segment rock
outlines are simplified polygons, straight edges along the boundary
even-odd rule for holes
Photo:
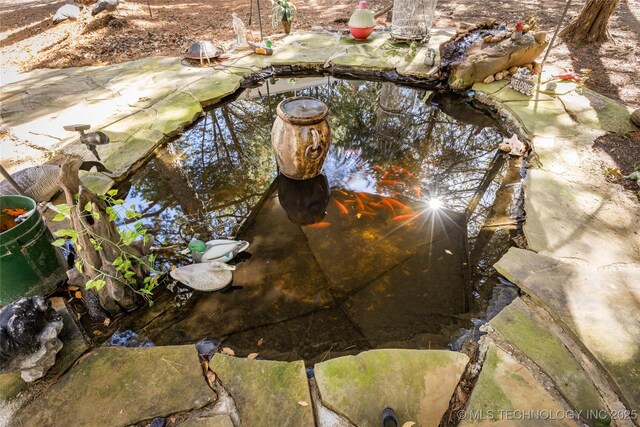
[[[492,35],[488,35],[484,37],[483,41],[486,43],[491,43],[493,39],[493,36]]]
[[[508,71],[502,71],[497,73],[496,72],[495,79],[496,81],[501,80],[508,75]]]
[[[534,38],[537,44],[542,44],[546,43],[547,33],[548,32],[542,31],[538,32],[537,31],[534,35]]]
[[[474,42],[467,51],[465,59],[459,63],[452,64],[450,72],[449,85],[454,89],[465,89],[471,86],[476,82],[483,82],[489,76],[503,70],[532,63],[544,50],[548,43],[537,43],[532,33],[528,33],[516,40],[508,39],[500,43],[496,43],[489,46],[483,45],[482,41]]]
[[[524,67],[525,68],[530,71],[533,71],[533,67],[532,63],[527,63],[529,64],[525,64]]]
[[[541,74],[542,70],[542,67],[540,63],[536,62],[534,62],[533,65],[533,74],[537,75]]]
[[[516,74],[517,70],[518,72],[518,67],[516,66],[514,66],[509,69],[509,74],[512,75]]]
[[[491,83],[496,80],[495,79],[493,75],[489,75],[483,82],[483,83],[487,84]]]
[[[635,126],[640,127],[640,109],[637,109],[631,114],[630,119],[631,121]]]
[[[62,319],[51,306],[50,302],[42,297],[29,297],[19,299],[0,310],[0,373],[9,373],[22,371],[21,376],[24,381],[31,382],[44,376],[49,369],[55,362],[56,355],[63,345],[57,337],[63,326]]]

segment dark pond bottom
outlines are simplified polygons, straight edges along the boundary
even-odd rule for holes
[[[137,205],[144,214],[143,223],[152,230],[163,267],[190,263],[190,257],[179,253],[196,233],[201,239],[239,237],[252,243],[247,252],[237,258],[232,286],[220,292],[200,293],[178,287],[158,290],[154,306],[120,319],[111,329],[96,332],[106,338],[116,330],[132,330],[157,345],[194,343],[205,338],[223,342],[240,356],[259,351],[260,357],[284,360],[303,359],[309,363],[373,348],[444,348],[458,337],[460,329],[472,327],[471,318],[485,315],[496,280],[490,265],[508,249],[516,227],[511,214],[520,179],[516,162],[496,152],[503,137],[495,122],[463,100],[385,83],[345,81],[325,78],[282,79],[241,94],[240,98],[213,111],[176,141],[158,151],[158,155],[131,180],[127,203]],[[288,96],[311,95],[327,103],[334,142],[321,175],[310,181],[295,181],[278,175],[269,138],[277,103]]]

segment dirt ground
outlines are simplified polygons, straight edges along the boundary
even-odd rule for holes
[[[0,53],[4,76],[14,74],[18,71],[36,68],[110,64],[154,55],[180,55],[195,39],[208,39],[229,45],[232,38],[231,13],[236,12],[250,30],[258,31],[256,3],[249,0],[238,1],[204,0],[121,0],[117,13],[111,14],[103,13],[92,18],[87,7],[80,21],[67,21],[53,27],[49,19],[66,0],[3,0],[0,6]],[[610,23],[611,42],[592,45],[565,44],[559,39],[551,54],[551,62],[558,66],[592,70],[587,85],[597,91],[635,108],[640,107],[640,26],[640,0],[622,0]],[[499,0],[441,0],[438,5],[435,27],[454,28],[461,22],[477,22],[489,16],[508,23],[534,15],[539,18],[542,29],[553,31],[562,13],[564,0],[525,0],[514,2]],[[307,29],[317,26],[334,30],[342,29],[356,4],[356,0],[299,0],[294,30]],[[282,30],[272,28],[270,21],[271,0],[260,0],[264,33],[269,34]],[[375,11],[380,11],[391,5],[391,0],[371,0],[370,7]],[[579,12],[584,1],[573,1],[566,23]],[[390,14],[382,14],[378,20],[381,25],[389,24]],[[93,0],[82,0],[90,4]]]

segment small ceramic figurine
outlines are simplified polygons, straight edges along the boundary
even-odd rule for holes
[[[236,13],[232,13],[233,20],[232,23],[233,29],[236,35],[236,49],[248,49],[249,47],[247,40],[247,31],[244,24],[240,18],[238,17]]]

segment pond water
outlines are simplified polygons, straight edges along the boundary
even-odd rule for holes
[[[199,293],[177,286],[157,293],[154,306],[125,317],[116,326],[121,330],[130,329],[156,344],[193,343],[205,338],[223,342],[241,355],[256,352],[269,359],[315,361],[372,348],[445,348],[488,304],[492,286],[490,264],[508,248],[515,224],[507,212],[516,189],[505,184],[505,175],[517,184],[519,177],[515,163],[497,152],[504,135],[493,120],[464,100],[385,82],[368,82],[321,77],[296,79],[281,78],[243,92],[236,100],[216,108],[175,141],[158,150],[157,155],[127,183],[127,203],[136,205],[154,238],[160,262],[166,269],[192,262],[189,255],[180,254],[192,238],[242,238],[252,245],[234,261],[237,267],[231,287],[221,292]],[[289,96],[315,96],[328,105],[333,142],[321,175],[309,181],[295,181],[279,175],[269,137],[278,103]]]

